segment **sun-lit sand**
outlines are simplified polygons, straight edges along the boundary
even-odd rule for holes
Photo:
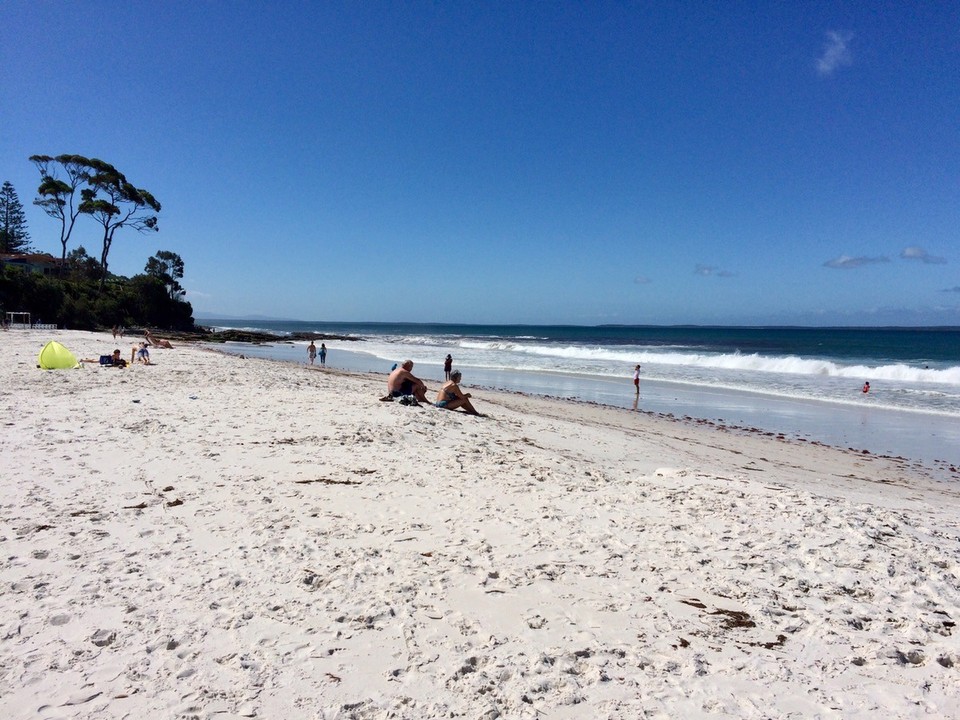
[[[58,339],[79,357],[98,357],[118,346],[108,333],[11,331],[0,334],[1,479],[0,484],[0,716],[7,718],[795,718],[960,717],[960,643],[955,625],[960,609],[960,487],[932,480],[905,462],[604,407],[474,390],[481,417],[381,401],[385,378],[230,356],[191,345],[152,352],[155,367],[36,370],[36,356],[46,339]]]

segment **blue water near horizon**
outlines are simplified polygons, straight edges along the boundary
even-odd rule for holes
[[[637,409],[720,421],[928,462],[959,463],[960,451],[960,328],[775,328],[672,326],[560,326],[375,323],[245,320],[208,318],[197,321],[207,327],[258,330],[282,335],[305,331],[351,337],[357,341],[326,341],[330,354],[327,364],[353,370],[385,372],[395,362],[410,358],[418,365],[414,371],[429,379],[442,379],[442,360],[450,352],[470,385],[577,399],[631,409],[633,403],[632,372],[641,363],[643,391]],[[232,350],[300,363],[306,357],[304,341],[301,345],[280,343],[258,348],[243,344]],[[866,380],[873,390],[865,395],[859,391]]]

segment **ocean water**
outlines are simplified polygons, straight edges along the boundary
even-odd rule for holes
[[[503,326],[262,321],[252,322],[207,319],[199,321],[208,327],[257,329],[280,334],[309,331],[362,338],[356,342],[330,341],[328,364],[351,369],[386,371],[393,363],[410,357],[425,378],[442,378],[442,360],[449,352],[469,384],[572,398],[633,408],[632,368],[641,363],[642,391],[638,409],[723,421],[926,461],[960,462],[960,328],[749,328],[613,326]],[[306,357],[304,348],[279,344],[254,352],[278,359],[300,361]],[[860,392],[865,381],[871,382],[871,393]]]

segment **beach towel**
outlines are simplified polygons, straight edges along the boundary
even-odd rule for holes
[[[68,349],[58,342],[54,341],[50,341],[43,348],[38,355],[37,366],[42,369],[48,370],[55,369],[70,369],[80,367],[76,358]]]

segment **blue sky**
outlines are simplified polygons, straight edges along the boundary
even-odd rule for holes
[[[960,325],[960,4],[885,2],[622,2],[618,3],[250,2],[72,3],[7,0],[0,9],[0,180],[12,181],[27,212],[33,245],[59,255],[58,226],[31,204],[40,178],[28,155],[74,153],[107,160],[162,202],[159,234],[118,233],[110,257],[110,270],[132,276],[158,249],[177,251],[186,263],[185,287],[196,314],[261,315],[315,320],[528,323]],[[87,219],[70,242],[98,255],[97,225]]]

